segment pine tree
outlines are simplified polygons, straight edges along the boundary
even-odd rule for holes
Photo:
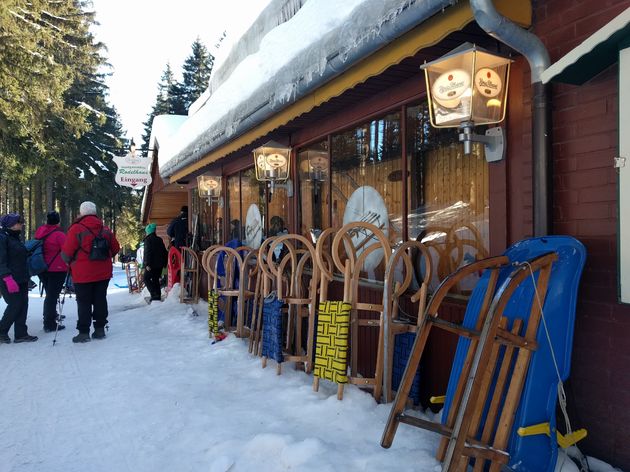
[[[183,93],[173,74],[170,64],[168,62],[158,85],[158,92],[152,110],[144,123],[144,133],[142,137],[143,142],[142,149],[146,151],[149,149],[149,144],[152,128],[152,123],[155,116],[168,114],[181,115],[186,114],[186,110],[183,100]]]
[[[143,233],[143,229],[139,220],[139,216],[131,205],[123,209],[118,220],[117,238],[122,248],[127,249],[133,249],[137,247],[142,239]],[[141,204],[141,198],[135,196],[134,201],[136,208],[140,208]]]
[[[64,94],[85,66],[99,60],[94,55],[91,38],[87,32],[93,21],[93,13],[85,12],[86,1],[16,0],[0,0],[0,89],[0,139],[25,138],[30,145],[41,149],[45,148],[43,133],[51,117],[58,117],[77,133],[81,133],[85,128],[85,112],[75,105],[66,103]]]
[[[192,44],[192,53],[185,61],[183,65],[183,82],[181,85],[184,95],[184,104],[186,111],[201,96],[208,86],[214,63],[214,57],[203,44],[198,37]]]
[[[28,210],[27,219],[29,230],[42,221],[44,210],[60,209],[64,226],[75,216],[80,202],[88,199],[94,201],[113,226],[122,209],[131,204],[132,189],[121,189],[114,181],[115,167],[111,157],[122,152],[122,126],[115,110],[108,103],[104,76],[97,71],[107,63],[101,53],[103,46],[95,41],[89,29],[94,23],[94,13],[88,10],[92,3],[87,0],[0,0],[0,124],[0,166],[2,170],[0,205],[4,211]]]

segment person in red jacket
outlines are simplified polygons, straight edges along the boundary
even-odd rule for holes
[[[86,201],[81,204],[78,217],[69,228],[65,243],[62,248],[62,258],[69,264],[75,290],[78,312],[78,318],[77,327],[79,334],[73,338],[73,342],[77,343],[90,341],[90,327],[93,321],[94,329],[92,339],[105,339],[105,327],[108,315],[107,294],[107,288],[112,275],[112,257],[119,252],[120,246],[114,234],[96,215],[97,211],[96,206],[93,202]]]
[[[39,275],[41,281],[46,292],[43,309],[43,323],[45,332],[66,329],[59,319],[56,310],[56,304],[66,278],[68,268],[61,256],[61,250],[66,238],[64,233],[59,226],[60,222],[60,215],[57,211],[52,211],[47,214],[47,220],[46,224],[39,227],[35,233],[35,238],[43,241],[43,251],[44,259],[48,267],[47,271]]]

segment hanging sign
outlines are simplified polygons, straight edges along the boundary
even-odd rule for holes
[[[139,189],[149,185],[152,181],[152,180],[149,170],[149,159],[130,153],[125,156],[118,156],[113,159],[118,168],[115,178],[116,183],[120,185],[130,187],[135,189]]]
[[[262,242],[263,229],[262,224],[262,217],[258,205],[252,203],[247,210],[245,225],[245,245],[250,247],[253,249],[258,249]]]

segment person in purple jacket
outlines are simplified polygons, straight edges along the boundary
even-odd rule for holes
[[[65,329],[60,320],[57,328],[58,316],[56,309],[56,304],[66,278],[68,268],[61,256],[61,249],[65,241],[66,236],[60,227],[60,215],[57,211],[52,211],[47,214],[47,223],[39,227],[35,233],[35,238],[43,241],[43,249],[44,259],[48,266],[48,270],[39,275],[46,293],[43,311],[44,332],[52,332],[58,329]]]

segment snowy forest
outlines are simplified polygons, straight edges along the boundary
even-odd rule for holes
[[[107,61],[107,47],[95,39],[91,28],[95,25],[95,13],[89,0],[60,1],[56,0],[0,0],[0,147],[0,213],[17,212],[23,214],[26,222],[25,232],[27,239],[44,220],[46,212],[55,209],[60,212],[63,226],[67,227],[77,213],[80,203],[85,200],[95,201],[106,223],[116,231],[123,247],[134,248],[141,234],[139,219],[141,192],[118,186],[113,179],[117,170],[112,157],[128,153],[129,145],[118,113],[109,101],[106,77],[113,72]],[[201,94],[207,85],[215,58],[198,39],[183,66],[181,82],[168,63],[158,85],[155,103],[148,114],[142,148],[147,152],[153,117],[160,114],[186,114],[188,108]]]

